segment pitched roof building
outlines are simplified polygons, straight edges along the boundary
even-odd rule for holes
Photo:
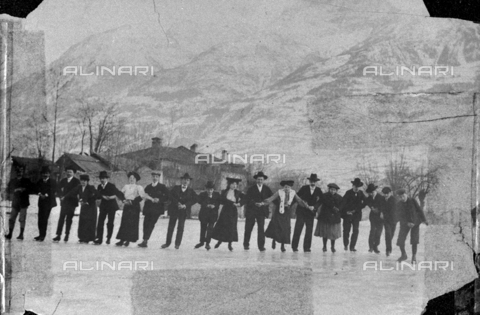
[[[84,173],[93,174],[97,174],[101,171],[112,171],[113,167],[104,159],[98,155],[94,154],[90,155],[65,153],[54,163],[59,166],[62,173],[67,166],[71,166],[77,171]]]
[[[189,149],[184,146],[174,147],[167,147],[162,145],[162,139],[158,137],[153,138],[151,147],[144,149],[126,153],[117,156],[116,163],[119,168],[126,171],[131,170],[136,170],[142,167],[148,167],[151,169],[163,170],[164,182],[167,186],[172,186],[179,183],[179,177],[185,173],[189,173],[194,179],[191,184],[194,189],[199,190],[204,189],[205,182],[209,180],[214,181],[217,189],[225,188],[226,184],[225,177],[234,177],[241,178],[245,182],[247,175],[244,164],[222,163],[208,163],[204,161],[196,163],[195,157],[200,154],[205,155],[197,151],[197,145],[193,144]],[[210,154],[210,161],[220,162],[223,160]]]

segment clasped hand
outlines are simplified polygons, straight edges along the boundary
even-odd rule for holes
[[[186,209],[186,205],[184,205],[180,203],[178,203],[178,209]]]

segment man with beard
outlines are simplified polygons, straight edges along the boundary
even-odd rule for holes
[[[247,191],[246,196],[247,202],[245,208],[245,221],[244,246],[244,250],[249,250],[249,244],[252,231],[256,221],[257,225],[257,244],[260,251],[265,251],[265,218],[268,218],[269,214],[269,208],[268,204],[260,206],[257,205],[273,195],[271,189],[263,183],[268,177],[261,171],[252,177],[256,180],[256,184],[251,186]]]
[[[177,185],[172,188],[170,192],[170,203],[168,212],[170,217],[169,220],[166,242],[160,247],[164,249],[169,247],[171,243],[173,234],[178,219],[178,223],[177,232],[175,242],[175,248],[178,250],[182,240],[185,222],[187,215],[191,208],[191,206],[197,203],[197,196],[192,188],[188,187],[192,179],[187,172],[181,178],[181,185]]]
[[[105,219],[108,218],[107,227],[107,237],[106,244],[110,244],[110,242],[113,232],[115,216],[116,212],[119,208],[116,198],[123,200],[124,196],[122,192],[118,190],[114,184],[109,182],[109,174],[105,171],[101,171],[99,175],[100,180],[101,184],[97,188],[97,193],[100,199],[99,212],[97,227],[96,238],[94,242],[95,245],[99,245],[103,243],[103,238]]]
[[[80,181],[74,177],[75,169],[71,166],[65,167],[66,177],[61,180],[57,188],[57,195],[60,197],[61,207],[59,219],[57,226],[56,237],[52,240],[55,242],[59,242],[61,238],[64,223],[66,223],[65,232],[65,236],[64,241],[67,242],[69,238],[69,235],[73,217],[75,212],[75,210],[78,205],[78,201],[77,196],[72,195],[68,195],[68,193],[78,186],[80,185]]]
[[[351,181],[352,185],[352,189],[348,190],[343,197],[343,201],[341,209],[341,212],[343,220],[343,239],[345,252],[349,249],[353,252],[357,251],[355,248],[358,237],[359,231],[359,224],[362,218],[362,210],[365,206],[366,198],[364,194],[360,189],[364,184],[359,178],[355,178],[354,181]],[[353,228],[352,234],[350,240],[350,230]]]
[[[161,177],[161,171],[152,171],[152,183],[146,186],[144,190],[145,192],[144,198],[145,202],[143,210],[144,219],[143,226],[143,242],[137,245],[140,247],[146,248],[149,239],[152,233],[156,223],[159,217],[164,214],[164,208],[165,204],[169,199],[169,192],[166,186],[160,183],[159,181]]]
[[[303,246],[304,252],[311,252],[311,247],[315,214],[322,202],[322,197],[323,193],[319,187],[316,187],[316,183],[320,180],[317,176],[317,174],[311,174],[309,178],[309,185],[305,185],[301,187],[297,194],[301,199],[308,203],[309,207],[308,209],[299,204],[298,205],[296,211],[296,220],[292,243],[292,250],[297,253],[298,249],[299,239],[305,224],[306,229]]]

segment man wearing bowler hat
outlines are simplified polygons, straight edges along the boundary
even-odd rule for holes
[[[315,214],[322,202],[322,198],[323,194],[320,188],[316,187],[316,183],[320,180],[317,176],[317,174],[311,174],[309,178],[309,185],[302,186],[298,192],[297,195],[309,205],[308,209],[299,204],[296,210],[296,220],[292,243],[292,250],[297,253],[298,249],[299,239],[305,224],[306,228],[303,245],[304,252],[311,252],[311,247]]]
[[[362,218],[362,210],[366,204],[366,198],[364,194],[360,189],[365,184],[358,178],[356,178],[351,182],[353,187],[344,194],[341,209],[341,214],[343,221],[343,239],[345,252],[350,248],[350,251],[355,252],[355,248],[359,232],[359,224]],[[351,239],[350,236],[350,231],[352,230]]]
[[[268,204],[260,206],[257,205],[273,195],[271,189],[263,183],[268,177],[261,171],[260,171],[252,177],[256,180],[256,184],[253,185],[247,190],[246,197],[247,202],[245,208],[245,223],[244,244],[244,249],[248,250],[252,231],[256,221],[257,225],[257,244],[260,251],[265,251],[265,218],[268,218],[269,214],[269,208]]]
[[[171,202],[168,209],[169,219],[168,230],[167,232],[166,243],[160,247],[165,249],[170,246],[175,226],[178,220],[177,232],[175,242],[175,248],[178,250],[182,240],[185,222],[188,211],[190,211],[192,205],[197,204],[197,196],[193,189],[189,187],[190,182],[192,179],[187,172],[181,178],[181,185],[177,185],[172,188],[170,192],[170,200]]]
[[[421,223],[428,225],[428,223],[422,208],[420,206],[415,199],[408,196],[405,189],[399,189],[397,193],[399,200],[397,204],[400,224],[400,229],[397,241],[397,246],[399,246],[401,250],[401,256],[397,261],[402,261],[408,259],[405,249],[405,242],[408,235],[410,232],[410,243],[412,246],[412,263],[416,262],[417,247],[419,243],[419,227]]]
[[[42,177],[36,184],[35,191],[38,195],[38,225],[39,235],[33,239],[37,241],[44,241],[46,236],[49,216],[53,207],[57,206],[56,199],[56,188],[57,184],[55,180],[50,177],[50,170],[48,166],[42,167],[40,172]]]
[[[57,187],[57,194],[60,198],[61,206],[60,214],[57,226],[56,237],[52,240],[55,242],[59,242],[61,238],[64,223],[66,223],[65,232],[65,236],[64,241],[67,242],[69,238],[69,235],[73,217],[75,212],[75,210],[78,205],[78,201],[77,196],[67,194],[75,188],[80,185],[79,179],[75,178],[74,175],[77,171],[71,166],[65,167],[66,177],[61,180]]]
[[[383,199],[377,192],[377,186],[371,182],[367,187],[366,192],[369,196],[366,202],[371,210],[369,215],[369,219],[371,227],[369,235],[369,252],[374,252],[378,254],[381,252],[377,249],[380,243],[381,236],[383,229],[383,216],[381,212],[382,204],[383,204],[382,199]]]
[[[198,202],[201,206],[199,214],[199,219],[201,227],[200,232],[200,242],[194,248],[200,248],[206,243],[205,247],[208,251],[210,248],[210,243],[214,225],[217,220],[218,216],[218,212],[220,204],[220,193],[214,191],[214,184],[212,181],[208,181],[205,186],[206,191],[203,192],[199,195]]]
[[[144,198],[145,201],[143,211],[144,218],[143,225],[143,242],[137,245],[140,247],[146,248],[149,239],[152,233],[156,223],[159,217],[164,214],[164,210],[165,204],[169,199],[169,191],[165,185],[159,182],[161,177],[161,171],[154,170],[151,174],[152,176],[152,183],[146,186],[144,190],[145,193]]]
[[[104,231],[105,219],[108,218],[107,227],[107,237],[106,244],[110,244],[110,242],[113,232],[115,216],[116,212],[119,208],[116,198],[118,197],[120,200],[124,200],[124,194],[120,191],[117,188],[114,184],[109,182],[109,176],[106,171],[102,171],[99,173],[100,183],[97,188],[98,196],[100,197],[99,214],[97,226],[96,238],[94,242],[95,245],[101,245],[103,241],[103,235]]]

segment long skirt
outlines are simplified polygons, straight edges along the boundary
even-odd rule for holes
[[[97,211],[97,207],[88,205],[82,205],[80,211],[78,229],[78,240],[88,242],[95,240],[96,234]]]
[[[137,242],[139,235],[139,229],[140,205],[135,203],[132,205],[125,204],[123,210],[122,218],[121,219],[121,223],[116,239],[131,242]]]
[[[221,242],[238,242],[238,233],[237,229],[238,213],[237,207],[232,205],[226,204],[222,209],[219,217],[215,225],[214,230],[212,234],[212,238]]]
[[[341,228],[340,223],[336,224],[331,224],[318,220],[314,235],[320,237],[324,237],[331,240],[335,240],[341,237]]]
[[[290,244],[291,224],[291,208],[286,208],[283,214],[280,213],[278,207],[276,207],[271,220],[265,232],[265,236],[274,240],[279,243]]]

